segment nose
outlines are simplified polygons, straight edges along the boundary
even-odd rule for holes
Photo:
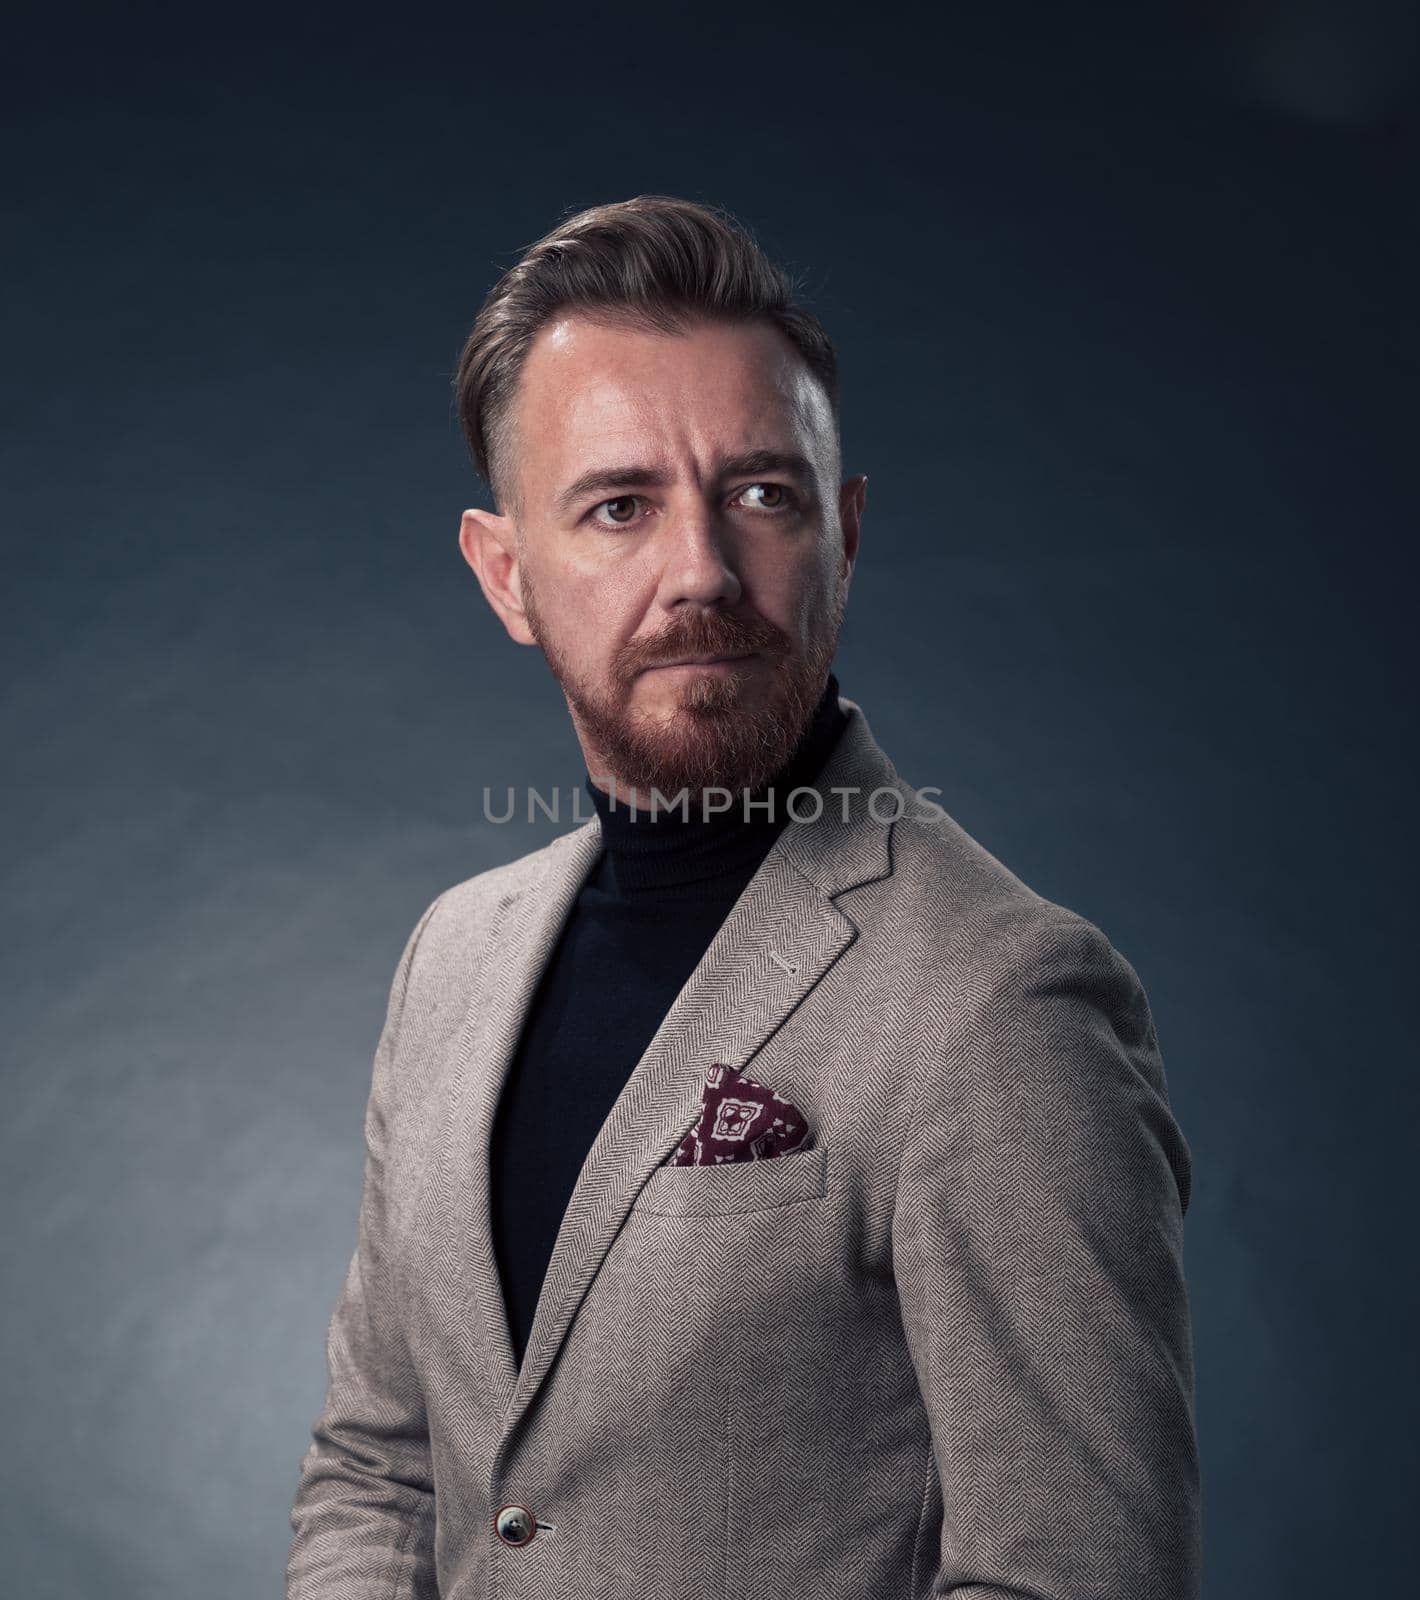
[[[665,553],[658,598],[667,610],[682,602],[733,606],[740,598],[743,587],[734,568],[732,547],[728,544],[728,532],[717,520],[712,510],[704,502],[679,509],[665,532]]]

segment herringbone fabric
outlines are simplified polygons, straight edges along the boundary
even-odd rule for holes
[[[400,958],[373,1067],[358,1242],[329,1327],[329,1386],[294,1497],[287,1600],[789,1600],[1196,1600],[1201,1532],[1191,1330],[1181,1251],[1192,1159],[1170,1109],[1155,1030],[1137,975],[1093,924],[1039,897],[899,778],[851,700],[848,726],[818,780],[823,815],[785,829],[677,998],[591,1146],[562,1221],[521,1370],[516,1370],[489,1232],[488,1139],[499,1090],[538,976],[600,844],[597,819],[528,856],[448,889],[425,912]],[[800,1108],[814,1133],[810,1146],[768,1159],[708,1165],[670,1164],[699,1115],[706,1065],[725,1061]],[[507,1545],[493,1527],[505,1504],[524,1505],[539,1523],[530,1543]]]

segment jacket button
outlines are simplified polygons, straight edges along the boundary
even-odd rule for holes
[[[497,1512],[495,1526],[498,1535],[507,1543],[514,1546],[524,1545],[534,1537],[536,1529],[535,1521],[530,1511],[520,1505],[506,1505]]]

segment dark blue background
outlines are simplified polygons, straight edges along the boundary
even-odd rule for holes
[[[1096,920],[1139,969],[1155,1006],[1175,1107],[1197,1163],[1187,1230],[1205,1486],[1206,1593],[1215,1600],[1367,1593],[1412,1569],[1400,1514],[1415,1499],[1413,1180],[1411,652],[1416,413],[1414,36],[1399,5],[998,7],[924,28],[921,13],[634,8],[435,12],[22,11],[10,25],[4,388],[6,998],[0,1569],[27,1600],[277,1594],[299,1461],[324,1390],[323,1332],[353,1244],[370,1058],[402,940],[434,894],[563,830],[483,821],[483,785],[574,789],[583,773],[563,702],[539,655],[508,643],[454,545],[461,507],[482,500],[452,415],[448,383],[464,332],[497,272],[568,210],[653,190],[729,205],[803,281],[842,350],[845,470],[870,474],[869,512],[837,671],[900,769],[1037,889]]]

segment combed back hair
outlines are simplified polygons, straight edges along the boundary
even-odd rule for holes
[[[575,312],[601,322],[677,335],[698,321],[769,322],[788,338],[827,394],[836,434],[840,421],[838,368],[835,347],[817,317],[794,299],[799,286],[763,252],[747,227],[725,210],[669,196],[650,194],[577,212],[536,242],[499,278],[482,305],[461,354],[454,381],[459,418],[473,460],[501,512],[516,503],[512,406],[524,360],[539,330],[559,313]]]

